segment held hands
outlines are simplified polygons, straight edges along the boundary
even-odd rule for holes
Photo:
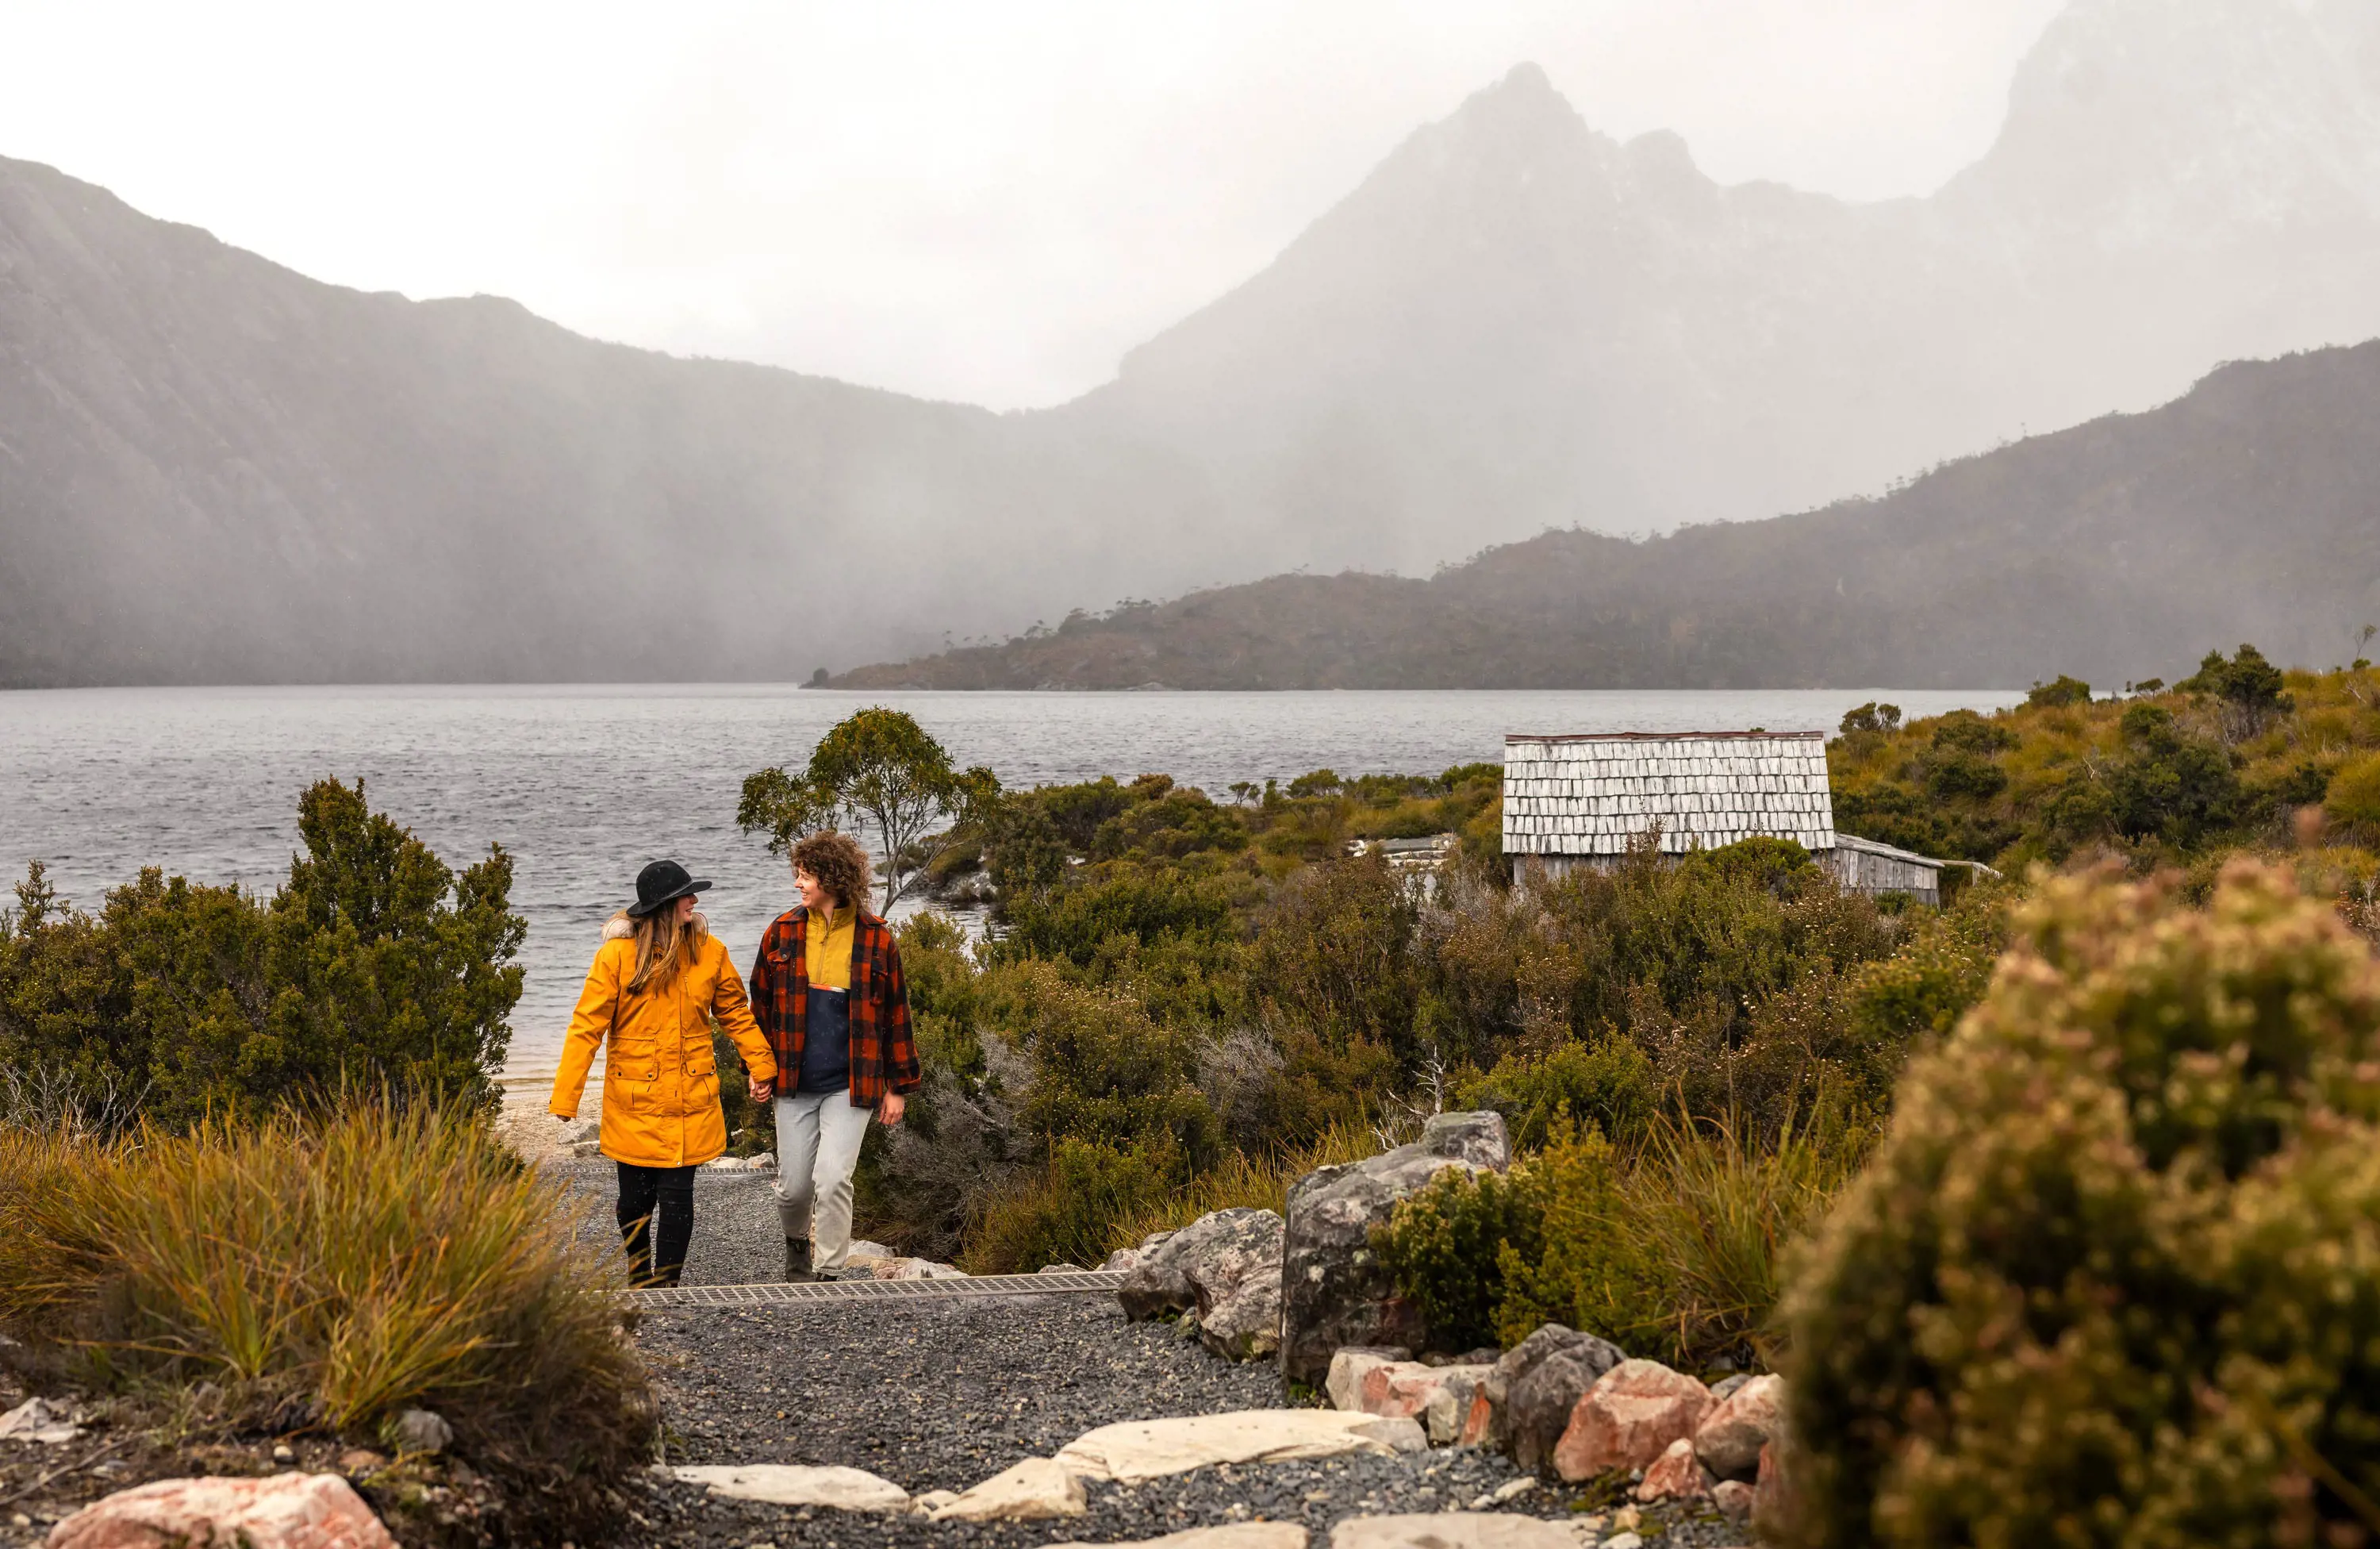
[[[899,1093],[887,1092],[880,1101],[879,1114],[880,1121],[886,1126],[896,1126],[901,1122],[905,1109],[905,1098]]]
[[[773,1093],[773,1081],[752,1077],[749,1081],[749,1090],[751,1101],[759,1104],[769,1103]]]

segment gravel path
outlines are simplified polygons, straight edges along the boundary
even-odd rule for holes
[[[1028,1456],[1048,1456],[1088,1429],[1121,1421],[1285,1405],[1277,1367],[1217,1359],[1165,1323],[1129,1324],[1109,1297],[1023,1295],[989,1300],[647,1311],[637,1332],[662,1396],[669,1461],[838,1464],[868,1469],[912,1492],[963,1489]],[[878,1544],[1029,1546],[1062,1540],[1116,1542],[1256,1518],[1303,1520],[1322,1543],[1334,1522],[1352,1515],[1459,1509],[1517,1476],[1508,1458],[1478,1449],[1203,1470],[1135,1486],[1091,1483],[1089,1515],[1050,1522],[972,1525],[806,1510],[725,1500],[660,1475],[647,1477],[630,1537],[642,1543],[721,1549],[800,1544],[839,1549]],[[772,1196],[763,1175],[706,1174],[699,1177],[687,1283],[738,1283],[776,1279],[782,1255]],[[1649,1511],[1640,1532],[1677,1546],[1739,1543],[1744,1535],[1717,1519],[1658,1519]],[[1582,1523],[1585,1502],[1566,1487],[1538,1486],[1503,1508]],[[607,1165],[556,1169],[609,1216],[611,1177]]]

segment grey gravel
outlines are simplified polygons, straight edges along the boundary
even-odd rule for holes
[[[836,1464],[869,1470],[912,1492],[965,1489],[1026,1456],[1048,1456],[1084,1432],[1112,1421],[1286,1405],[1277,1365],[1223,1361],[1166,1323],[1128,1323],[1111,1297],[1020,1295],[986,1300],[645,1311],[636,1332],[661,1396],[667,1461]],[[1135,1486],[1091,1482],[1087,1516],[1042,1522],[973,1524],[808,1510],[721,1499],[656,1472],[638,1477],[627,1542],[687,1549],[895,1545],[1028,1546],[1066,1540],[1115,1543],[1242,1519],[1303,1520],[1321,1545],[1335,1522],[1351,1515],[1463,1509],[1521,1475],[1505,1457],[1464,1449],[1205,1470]],[[766,1175],[706,1173],[698,1178],[696,1231],[685,1278],[693,1285],[775,1279],[783,1249]],[[1742,1543],[1743,1531],[1710,1514],[1647,1513],[1643,1531],[1678,1548]],[[1541,1486],[1499,1508],[1564,1519],[1590,1504],[1569,1485]],[[554,1168],[600,1204],[599,1225],[609,1226],[609,1164]]]

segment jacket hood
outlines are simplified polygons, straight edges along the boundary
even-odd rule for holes
[[[627,939],[634,934],[636,921],[624,909],[617,912],[606,922],[602,938],[607,941]],[[691,918],[698,939],[708,935],[707,917],[698,910]]]

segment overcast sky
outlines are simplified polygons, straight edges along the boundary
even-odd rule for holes
[[[674,350],[759,360],[853,381],[1007,408],[1060,402],[1107,379],[1122,352],[1256,271],[1410,132],[1525,59],[1539,62],[1592,126],[1617,136],[1675,128],[1722,181],[1764,177],[1859,199],[1928,191],[1990,145],[2013,66],[2064,0],[953,0],[947,4],[413,0],[401,7],[308,0],[0,0],[0,154],[42,161],[319,278],[416,296],[502,293],[584,333]]]

